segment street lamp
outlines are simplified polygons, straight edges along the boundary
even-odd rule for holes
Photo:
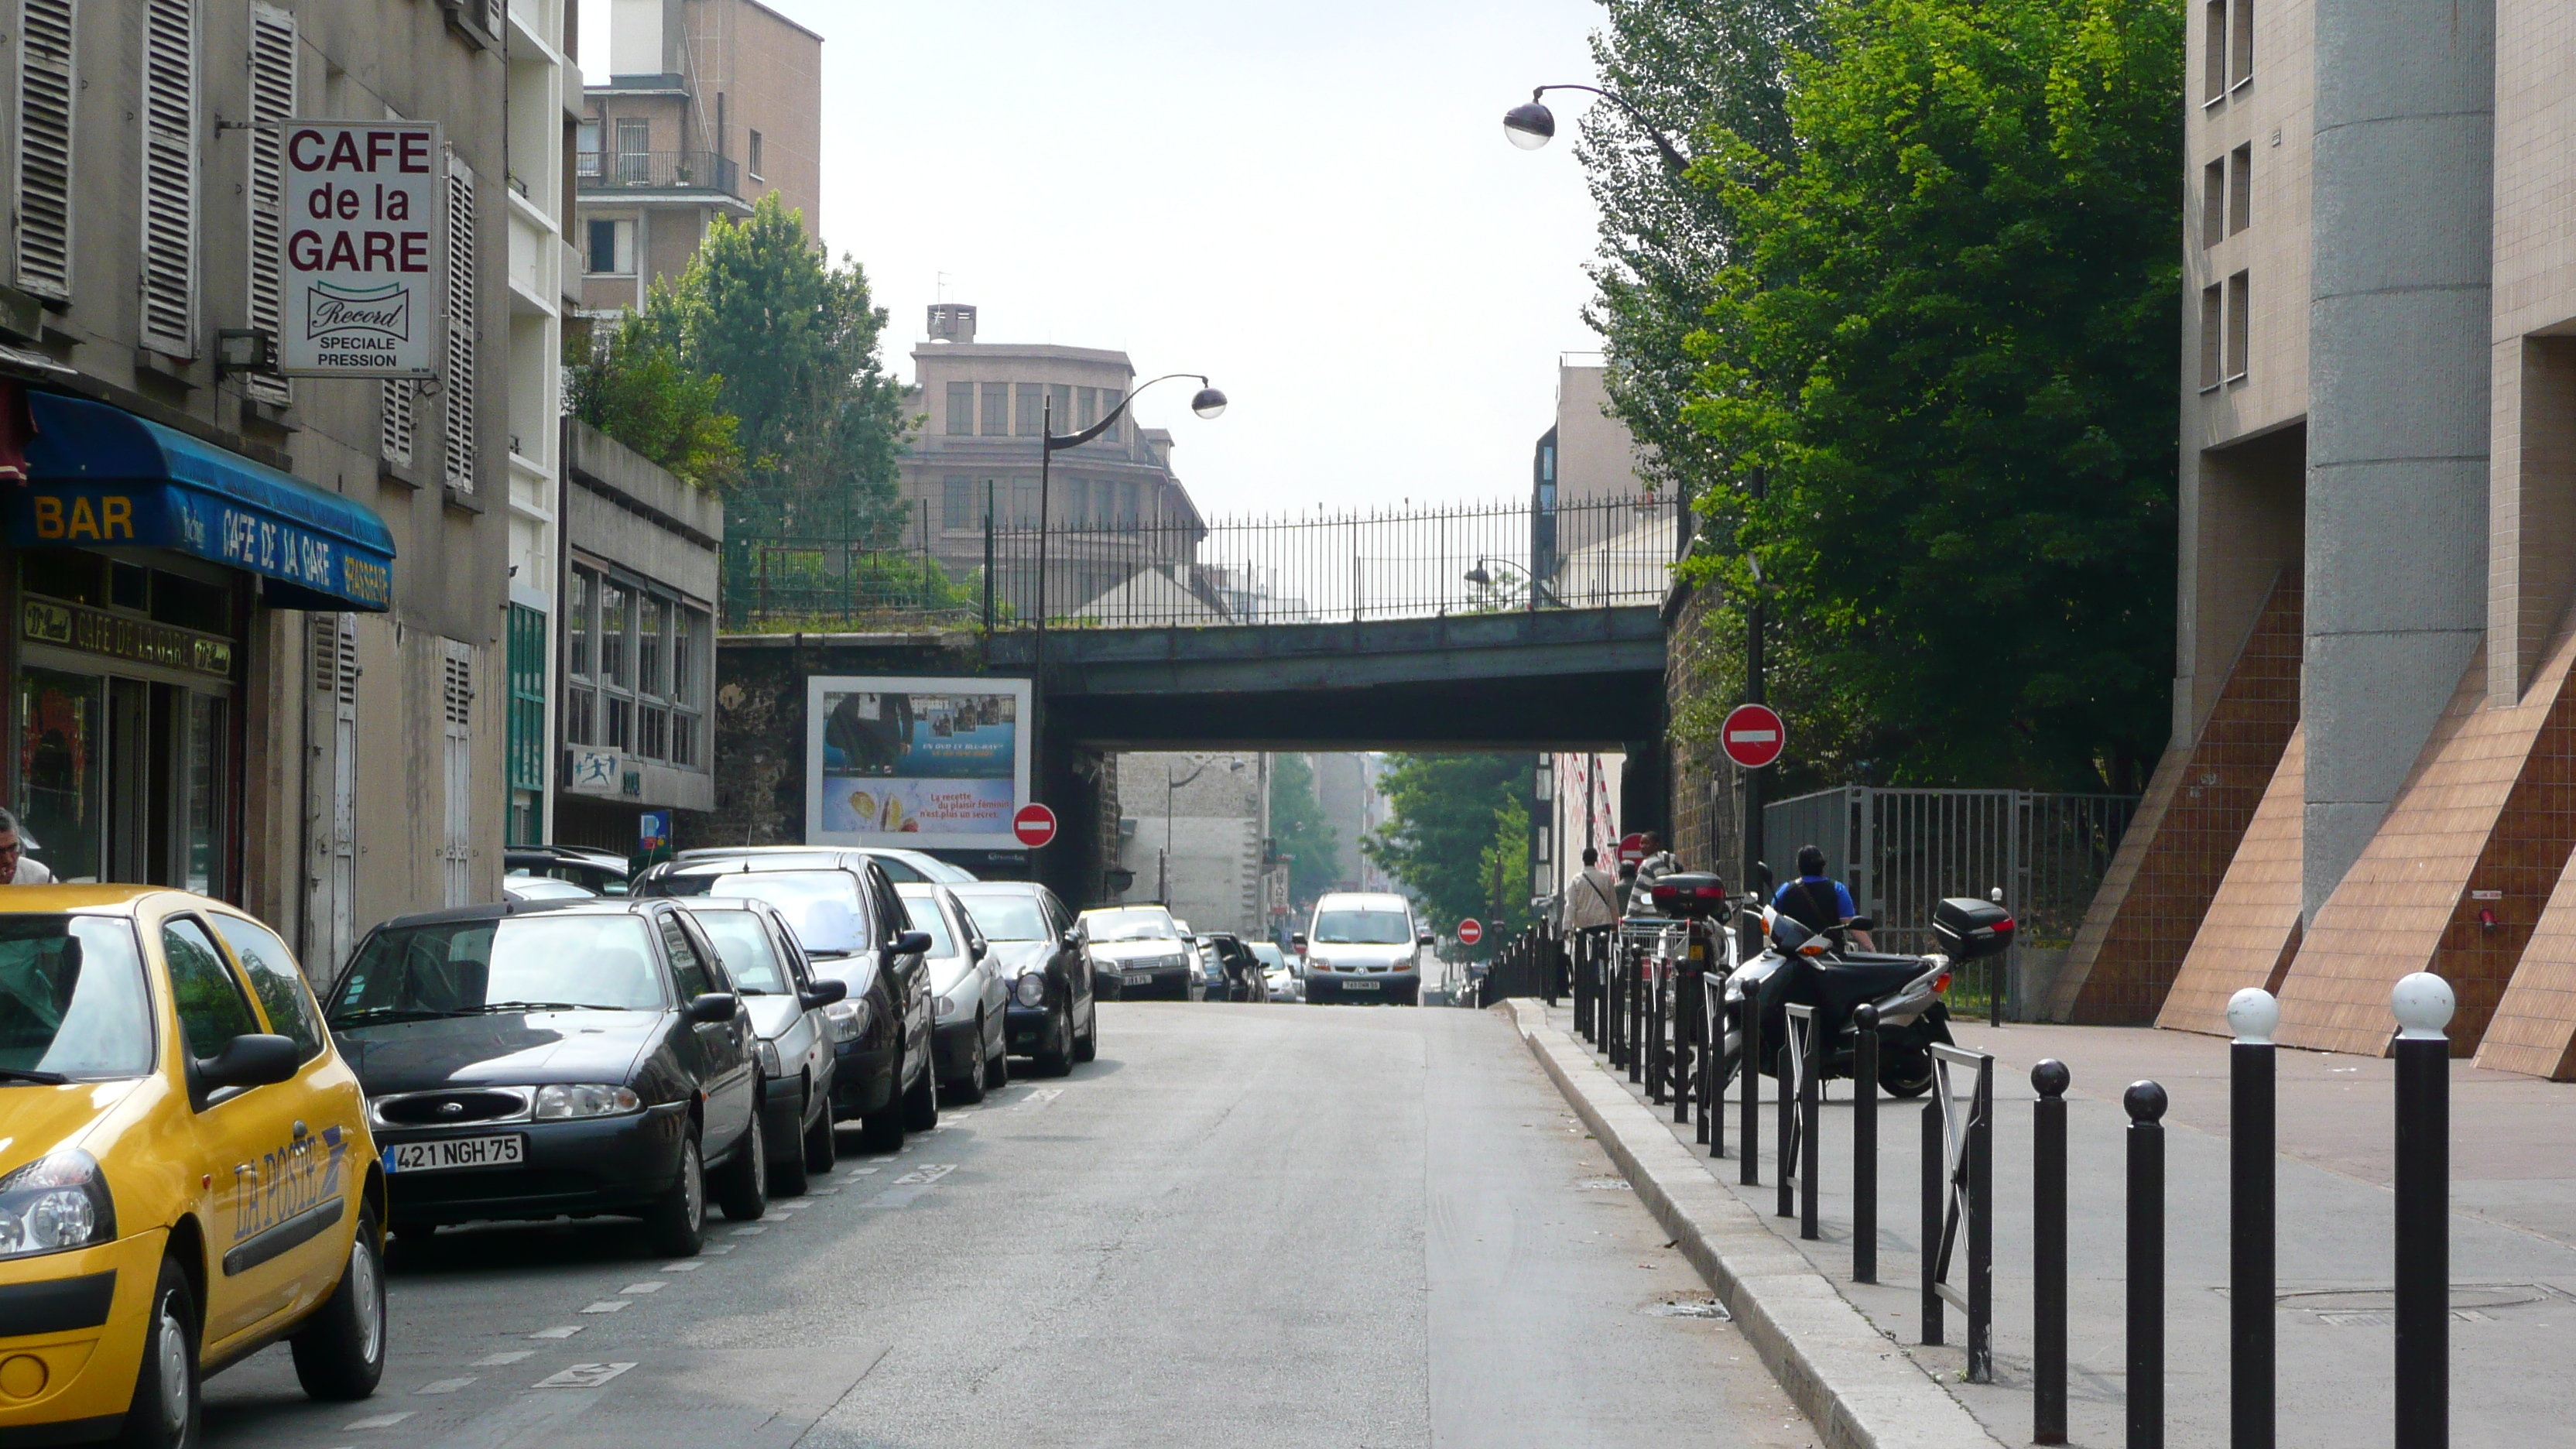
[[[1677,177],[1687,169],[1688,163],[1660,128],[1647,118],[1639,108],[1621,95],[1592,86],[1573,84],[1535,86],[1530,102],[1508,110],[1503,120],[1507,136],[1519,148],[1532,151],[1544,147],[1555,135],[1555,120],[1551,111],[1540,99],[1550,90],[1569,90],[1585,92],[1601,97],[1622,108],[1654,144],[1668,167]]]
[[[1517,571],[1529,585],[1528,609],[1535,611],[1543,598],[1553,605],[1561,606],[1561,600],[1557,599],[1531,570],[1510,560],[1480,556],[1475,566],[1462,575],[1463,580],[1481,588],[1493,588],[1497,582],[1487,566],[1507,568]]]
[[[1127,393],[1114,408],[1094,424],[1075,433],[1060,436],[1053,433],[1051,389],[1042,406],[1042,446],[1040,505],[1038,516],[1038,540],[1035,656],[1037,669],[1042,676],[1045,659],[1045,631],[1047,608],[1048,523],[1051,504],[1051,462],[1053,453],[1092,442],[1114,425],[1141,393],[1157,383],[1176,378],[1194,378],[1203,385],[1191,400],[1191,411],[1200,418],[1212,420],[1224,414],[1230,402],[1224,393],[1211,385],[1206,375],[1179,373],[1154,378]]]

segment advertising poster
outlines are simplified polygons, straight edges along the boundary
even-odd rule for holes
[[[1012,816],[1030,798],[1029,681],[974,678],[813,677],[808,679],[808,740],[807,843],[970,849],[1017,850]]]

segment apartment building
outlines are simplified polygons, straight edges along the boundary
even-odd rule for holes
[[[1197,930],[1233,932],[1252,940],[1270,937],[1267,880],[1269,820],[1269,756],[1257,753],[1140,752],[1119,755],[1116,776],[1120,822],[1117,866],[1132,878],[1122,899],[1160,901]]]
[[[2389,1032],[2388,990],[2406,972],[2436,970],[2455,988],[2454,1050],[2493,1068],[2576,1077],[2576,820],[2559,803],[2576,768],[2576,696],[2568,692],[2576,548],[2576,156],[2565,143],[2576,100],[2576,12],[2551,0],[2412,0],[2377,6],[2302,0],[2209,0],[2192,8],[2187,123],[2180,613],[2173,742],[2055,991],[2057,1015],[2218,1031],[2232,991],[2267,984],[2282,998],[2284,1043],[2377,1053]]]
[[[0,786],[56,877],[185,885],[239,902],[286,932],[317,976],[338,966],[359,930],[389,915],[494,895],[503,839],[513,443],[530,401],[512,392],[514,313],[533,276],[509,265],[521,209],[510,133],[514,57],[557,50],[563,0],[20,0],[0,32],[0,150],[13,223],[0,241],[0,457],[11,529],[0,562],[12,628],[0,633],[15,747],[0,757]],[[427,382],[276,373],[285,296],[287,121],[438,122],[428,190],[444,214],[416,240],[447,278],[433,311],[403,324],[436,329],[436,375]]]
[[[581,253],[583,306],[598,313],[640,307],[652,283],[684,270],[716,216],[747,218],[760,197],[775,190],[790,210],[802,211],[809,232],[820,232],[820,36],[755,0],[613,0],[607,45],[609,81],[586,87],[576,150],[579,204],[575,239]]]

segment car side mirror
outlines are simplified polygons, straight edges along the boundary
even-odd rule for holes
[[[1418,947],[1431,948],[1437,946],[1437,940],[1433,933],[1425,931],[1417,934],[1416,943]]]
[[[849,989],[847,981],[827,977],[814,980],[799,995],[801,1006],[807,1010],[818,1009],[845,999]]]
[[[1062,948],[1070,950],[1079,950],[1082,944],[1079,933],[1069,930],[1062,934],[1060,941]]]
[[[912,928],[899,934],[892,946],[893,953],[899,955],[922,955],[931,950],[933,943],[928,932]]]
[[[981,962],[989,953],[990,947],[988,942],[982,939],[975,939],[969,943],[969,951],[970,959]]]
[[[691,1024],[720,1024],[733,1021],[738,1009],[738,998],[733,992],[710,992],[696,996],[687,1004],[684,1014]]]
[[[234,1036],[217,1056],[196,1061],[199,1078],[210,1088],[236,1087],[247,1088],[284,1082],[292,1078],[299,1063],[298,1047],[290,1038],[275,1034],[256,1033]]]

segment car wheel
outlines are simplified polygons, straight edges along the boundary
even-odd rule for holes
[[[362,1209],[343,1276],[331,1296],[293,1337],[290,1346],[298,1380],[310,1398],[324,1401],[353,1401],[367,1398],[375,1392],[385,1365],[386,1301],[381,1245],[373,1208]]]
[[[992,1051],[984,1066],[984,1086],[987,1091],[996,1091],[1006,1086],[1009,1079],[1008,1068],[1008,1054],[1006,1037],[997,1035]]]
[[[938,1105],[935,1051],[923,1065],[918,1084],[904,1093],[902,1104],[904,1127],[911,1132],[928,1132],[938,1126]]]
[[[798,1135],[804,1111],[800,1098],[800,1107],[782,1132],[783,1150],[769,1157],[769,1192],[772,1197],[793,1197],[805,1195],[810,1184],[803,1144]],[[763,1124],[761,1131],[766,1135],[767,1125]]]
[[[880,1110],[862,1115],[860,1140],[862,1149],[873,1153],[892,1153],[901,1147],[904,1135],[904,1121],[901,1097],[908,1054],[899,1040],[885,1106]]]
[[[1071,1059],[1076,1063],[1089,1063],[1096,1059],[1098,1044],[1098,1022],[1096,1008],[1091,1015],[1088,1027],[1076,1038]]]
[[[127,1449],[193,1449],[200,1441],[202,1409],[198,1354],[199,1319],[188,1277],[176,1258],[165,1257],[160,1266],[134,1391],[115,1442]]]
[[[973,1040],[978,1052],[977,1060],[968,1072],[949,1087],[947,1092],[960,1104],[973,1104],[981,1102],[985,1094],[986,1063],[982,1056],[982,1049],[988,1038],[986,1019],[979,1011]]]
[[[717,1182],[717,1198],[728,1220],[751,1221],[764,1216],[768,1201],[768,1170],[765,1126],[756,1112],[742,1141]],[[760,1101],[763,1090],[755,1077],[754,1101]]]
[[[1035,1059],[1039,1074],[1050,1077],[1067,1075],[1071,1069],[1075,1047],[1069,1008],[1058,1005],[1051,1008],[1045,1033]]]
[[[673,1185],[649,1207],[645,1219],[651,1249],[661,1256],[689,1258],[697,1256],[703,1247],[705,1222],[705,1182],[698,1127],[692,1123],[685,1128],[678,1171]]]
[[[828,1102],[825,1108],[805,1131],[802,1144],[804,1163],[808,1176],[830,1172],[836,1164],[838,1153],[837,1137]]]

